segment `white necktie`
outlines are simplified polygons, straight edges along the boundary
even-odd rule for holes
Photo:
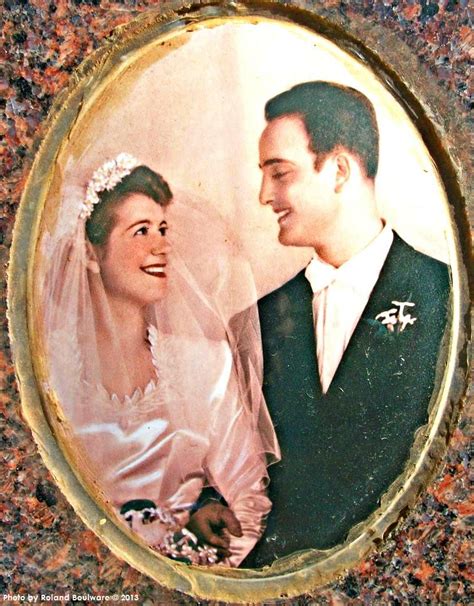
[[[341,274],[336,268],[313,258],[307,268],[305,274],[311,285],[313,292],[313,311],[314,325],[317,343],[317,351],[319,375],[323,393],[326,393],[337,369],[351,335],[347,335],[346,301],[348,290],[352,292],[352,285],[345,279],[341,280]]]

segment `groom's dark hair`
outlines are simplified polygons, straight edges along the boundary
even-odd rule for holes
[[[358,158],[367,177],[374,179],[377,173],[379,152],[379,134],[374,107],[364,94],[353,88],[325,81],[315,81],[299,84],[269,100],[265,106],[265,117],[268,122],[280,117],[295,115],[303,121],[311,142],[311,151],[317,155],[315,168],[319,170],[327,156],[338,147],[344,148]]]

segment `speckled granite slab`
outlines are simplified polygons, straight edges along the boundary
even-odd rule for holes
[[[2,348],[0,354],[3,389],[0,399],[4,470],[0,480],[0,511],[2,551],[0,570],[0,596],[23,594],[39,596],[36,603],[50,603],[53,596],[85,596],[81,603],[94,603],[87,596],[125,594],[137,597],[137,604],[192,604],[198,602],[176,592],[166,591],[116,558],[81,522],[53,482],[37,453],[30,431],[21,418],[18,394],[8,342],[6,319],[2,312]],[[0,127],[3,140],[2,183],[2,214],[0,251],[3,271],[6,266],[15,212],[35,152],[35,138],[56,94],[66,86],[73,70],[114,28],[153,6],[173,7],[174,2],[102,2],[98,0],[46,2],[42,0],[24,1],[5,0],[2,15],[2,53],[6,68],[0,79],[2,113]],[[472,409],[465,407],[439,475],[400,528],[392,534],[381,552],[373,555],[338,581],[308,596],[290,600],[294,604],[374,604],[468,604],[473,602],[472,587],[473,574],[468,565],[470,544],[469,519],[474,513],[468,485],[468,445],[472,431]],[[452,99],[453,107],[467,117],[471,104],[472,82],[469,78],[469,54],[472,50],[473,37],[467,1],[352,1],[328,0],[312,3],[326,14],[349,24],[354,19],[363,19],[382,28],[411,48],[420,65]]]

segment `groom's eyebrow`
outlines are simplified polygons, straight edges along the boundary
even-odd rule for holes
[[[271,158],[267,160],[262,164],[259,164],[259,168],[261,169],[267,166],[270,166],[279,163],[287,162],[289,161],[281,158]]]

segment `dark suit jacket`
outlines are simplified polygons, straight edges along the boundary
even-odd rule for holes
[[[396,235],[381,273],[327,393],[323,396],[319,382],[312,312],[312,291],[303,271],[281,287],[259,301],[259,309],[264,356],[264,392],[281,447],[282,460],[269,468],[270,477],[269,496],[273,503],[265,534],[242,566],[260,566],[271,563],[275,558],[306,548],[329,548],[343,541],[349,530],[377,508],[381,496],[403,470],[417,429],[426,423],[441,341],[445,329],[450,286],[447,266],[416,251]],[[394,306],[391,301],[410,301],[416,305],[408,310],[417,320],[402,332],[390,332],[374,317]]]

